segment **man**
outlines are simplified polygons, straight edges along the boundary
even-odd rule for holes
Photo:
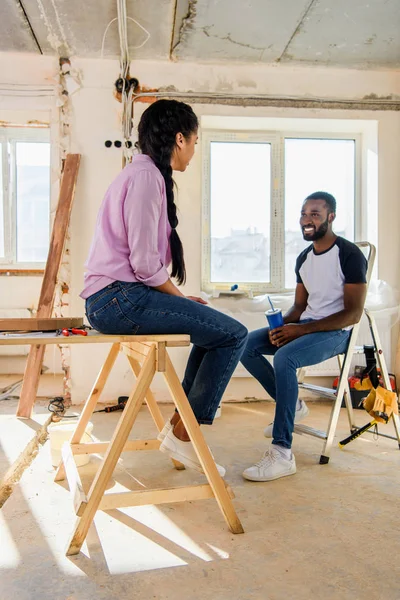
[[[367,261],[357,246],[341,237],[336,236],[332,229],[336,211],[336,199],[326,192],[315,192],[306,198],[301,209],[300,226],[305,240],[313,242],[297,258],[295,271],[297,278],[294,303],[284,317],[284,326],[271,330],[264,328],[251,332],[241,361],[246,368],[260,383],[276,402],[275,421],[263,431],[266,437],[272,437],[272,444],[259,462],[244,471],[243,476],[250,481],[269,481],[296,473],[295,458],[291,451],[294,423],[303,419],[309,412],[304,402],[298,399],[298,386],[296,370],[301,367],[316,364],[346,351],[352,325],[358,322],[362,314],[366,293],[366,281]],[[274,355],[274,367],[270,364],[264,355]]]

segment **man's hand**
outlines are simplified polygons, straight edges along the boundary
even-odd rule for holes
[[[278,347],[282,347],[284,345],[305,334],[304,330],[301,324],[293,323],[295,324],[288,324],[274,329],[269,331],[269,338],[272,344]]]
[[[199,297],[191,296],[186,296],[186,298],[201,304],[207,305],[208,303],[208,302]]]

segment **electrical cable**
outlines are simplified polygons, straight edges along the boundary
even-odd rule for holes
[[[65,410],[66,410],[63,397],[56,397],[49,400],[48,410],[53,413],[61,419],[70,418],[75,419],[79,418],[79,415],[65,415]],[[118,404],[110,406],[95,411],[91,414],[100,413],[108,413],[116,411],[120,411],[124,410],[126,404],[129,398],[128,396],[118,396]]]
[[[127,20],[133,21],[136,25],[140,27],[146,34],[147,36],[145,40],[139,45],[131,47],[131,50],[138,49],[142,48],[148,41],[149,40],[151,36],[150,32],[137,21],[133,18],[131,17],[127,17]],[[117,16],[116,18],[112,19],[108,24],[103,35],[103,38],[101,48],[100,58],[104,60],[104,47],[107,34],[110,27],[114,22],[118,20]]]
[[[53,413],[60,418],[65,419],[70,418],[75,419],[79,418],[79,415],[65,415],[65,410],[66,410],[63,397],[54,397],[56,398],[50,399],[48,407],[48,411]],[[100,410],[93,411],[93,413],[107,412],[105,408]]]

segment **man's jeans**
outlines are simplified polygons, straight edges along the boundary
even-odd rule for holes
[[[198,422],[204,424],[211,424],[226,387],[239,361],[247,341],[247,329],[236,320],[218,311],[189,299],[160,292],[141,283],[114,282],[86,299],[86,314],[91,326],[105,334],[189,334],[193,343],[182,384]]]
[[[263,328],[250,333],[247,344],[241,359],[242,364],[260,383],[268,393],[276,402],[275,416],[273,430],[273,444],[278,444],[286,448],[291,448],[294,425],[295,412],[298,396],[298,384],[296,370],[301,367],[317,364],[346,351],[351,331],[347,330],[338,330],[308,334],[298,338],[279,348],[269,342],[268,328]],[[273,367],[263,355],[274,355]]]

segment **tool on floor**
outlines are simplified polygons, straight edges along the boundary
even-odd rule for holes
[[[339,447],[341,448],[357,438],[372,427],[378,423],[376,420],[373,420],[369,423],[368,423],[362,427],[353,432],[352,434],[343,440],[342,439],[339,443]]]
[[[124,410],[124,409],[129,398],[128,396],[120,396],[118,399],[118,403],[119,404],[108,407],[106,407],[103,411],[107,413],[122,410],[120,411]]]
[[[391,417],[398,414],[398,401],[397,394],[391,390],[385,388],[380,385],[375,356],[375,346],[364,346],[367,365],[361,376],[361,386],[364,378],[368,377],[373,386],[369,393],[362,401],[362,407],[374,418],[371,422],[353,431],[350,436],[339,442],[339,447],[342,448],[355,439],[375,426],[374,434],[381,435],[378,431],[378,423],[387,424]],[[381,350],[380,360],[380,364],[386,372],[386,365],[383,357],[383,353]]]

